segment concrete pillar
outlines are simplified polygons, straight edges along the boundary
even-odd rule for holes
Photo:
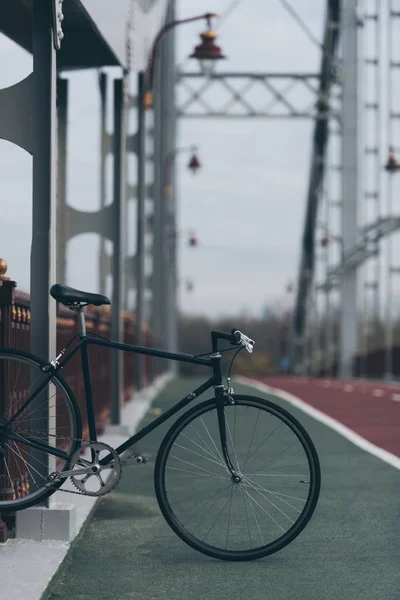
[[[146,158],[145,141],[146,137],[145,122],[144,97],[144,72],[139,72],[138,77],[137,112],[138,116],[137,143],[137,219],[136,223],[137,227],[136,252],[136,341],[137,345],[143,345],[144,306],[145,284],[145,246],[144,242],[145,234],[145,199],[146,195],[145,176],[145,164]],[[136,381],[138,389],[143,388],[143,377],[144,357],[137,353],[136,358]]]
[[[50,6],[40,0],[33,0],[33,69],[34,73],[33,84],[33,169],[32,234],[31,259],[31,288],[30,292],[31,310],[30,335],[30,351],[44,359],[49,359],[55,356],[56,348],[56,302],[49,296],[49,289],[56,280],[56,133],[56,52],[53,45],[53,36]],[[49,467],[41,462],[37,468],[47,475]],[[47,418],[45,414],[43,418],[47,425]],[[39,421],[38,428],[42,427]]]
[[[111,311],[111,336],[114,341],[123,341],[123,325],[122,312],[124,296],[123,288],[124,284],[124,275],[125,223],[126,214],[125,199],[125,174],[126,170],[125,149],[126,145],[125,138],[125,114],[124,79],[115,79],[114,84],[114,170],[113,201],[114,205],[113,250],[112,269],[113,285]],[[111,392],[112,396],[111,419],[113,425],[118,425],[120,421],[120,411],[122,399],[123,381],[123,354],[114,350],[111,354]]]

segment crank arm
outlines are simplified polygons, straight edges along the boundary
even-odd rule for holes
[[[64,479],[70,477],[74,477],[76,476],[89,474],[90,475],[95,475],[102,471],[106,469],[110,469],[114,468],[113,462],[108,464],[100,467],[99,471],[93,472],[92,470],[92,466],[80,469],[74,469],[57,473],[56,474],[52,473],[49,477],[53,476],[55,481],[57,481],[60,479]]]
[[[142,464],[148,462],[149,458],[149,456],[145,456],[141,455],[143,456],[135,456],[130,458],[122,459],[121,462],[123,466],[130,466]]]

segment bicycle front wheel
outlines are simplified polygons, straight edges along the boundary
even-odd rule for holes
[[[56,473],[68,469],[71,457],[79,447],[82,434],[82,428],[80,412],[72,392],[63,378],[57,374],[50,376],[44,369],[47,363],[27,352],[12,349],[0,350],[0,513],[25,509],[38,503],[53,493],[66,480],[61,478],[56,482],[51,483],[48,477],[50,472]],[[54,455],[53,451],[60,451],[62,457]]]
[[[182,540],[197,550],[209,556],[224,560],[254,560],[276,552],[291,542],[304,528],[314,512],[318,499],[320,487],[320,467],[316,450],[308,434],[299,422],[285,410],[266,400],[249,396],[233,395],[233,404],[225,400],[225,415],[228,449],[231,460],[240,477],[240,482],[234,482],[224,460],[222,453],[215,399],[204,402],[192,408],[173,424],[160,447],[155,467],[155,490],[160,509],[169,525]]]

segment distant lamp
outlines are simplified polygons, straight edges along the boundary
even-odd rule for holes
[[[194,151],[188,163],[188,169],[194,174],[201,168],[201,164],[197,155]]]
[[[200,64],[200,67],[204,75],[209,76],[214,72],[217,61],[226,58],[223,54],[221,48],[215,43],[216,33],[211,28],[211,17],[216,15],[209,15],[207,18],[208,30],[200,34],[202,42],[197,46],[196,46],[194,51],[190,56],[190,58],[194,58],[198,60]]]
[[[323,234],[320,240],[320,245],[325,248],[328,246],[330,239],[329,241],[329,236],[327,234]]]
[[[198,244],[198,240],[197,236],[193,233],[192,233],[189,235],[188,244],[190,247],[196,247]]]
[[[393,146],[389,146],[389,155],[388,160],[385,166],[385,170],[389,172],[394,172],[400,170],[400,165],[397,159],[395,154],[395,150]]]

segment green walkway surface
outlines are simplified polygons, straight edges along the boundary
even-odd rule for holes
[[[231,563],[208,558],[189,547],[174,534],[162,517],[154,494],[153,475],[156,453],[170,422],[163,425],[140,443],[140,451],[152,453],[152,458],[146,465],[125,467],[121,483],[116,490],[99,501],[93,515],[74,542],[67,556],[43,596],[43,600],[150,600],[175,599],[212,600],[228,598],[242,600],[400,600],[399,556],[400,550],[400,472],[360,449],[333,431],[282,400],[266,396],[287,409],[306,427],[316,446],[321,461],[322,477],[321,496],[315,513],[305,530],[288,546],[276,554],[254,562]],[[170,383],[154,402],[142,425],[154,419],[153,409],[165,410],[194,388],[200,381],[180,379]],[[264,396],[243,385],[234,385],[236,392]]]

